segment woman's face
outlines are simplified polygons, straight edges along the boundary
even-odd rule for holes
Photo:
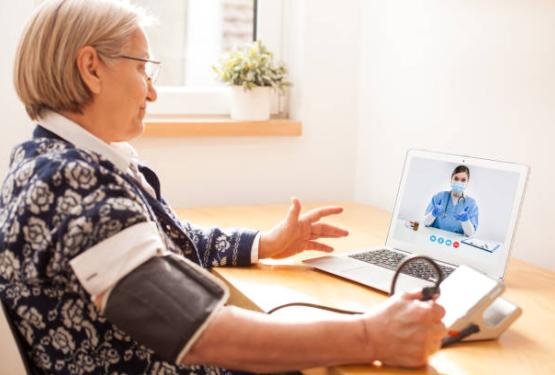
[[[147,102],[152,102],[156,100],[157,94],[155,89],[145,74],[145,62],[119,58],[105,68],[105,78],[102,83],[102,93],[95,98],[101,104],[106,122],[103,127],[111,142],[118,141],[127,141],[140,135],[144,128],[143,120],[146,112]],[[144,32],[139,27],[133,35],[127,47],[121,54],[146,59],[150,58],[148,41]]]
[[[466,185],[468,182],[468,175],[465,173],[467,172],[460,172],[452,176],[451,181],[453,183],[457,182],[462,183]]]
[[[451,182],[462,182],[460,183],[466,184],[468,181],[468,175],[465,173],[467,172],[461,172],[454,174],[451,178]]]

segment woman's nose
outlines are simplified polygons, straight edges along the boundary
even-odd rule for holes
[[[147,101],[152,102],[156,101],[157,97],[157,92],[151,80],[148,80],[147,83]]]

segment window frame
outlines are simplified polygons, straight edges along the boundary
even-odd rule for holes
[[[158,99],[149,105],[149,116],[202,116],[211,115],[216,116],[229,115],[230,111],[229,88],[225,86],[216,87],[212,86],[157,86]],[[283,61],[283,28],[284,0],[257,0],[255,7],[257,12],[256,19],[256,38],[263,41],[268,48],[273,52],[276,61]],[[272,114],[278,113],[283,103],[279,102],[279,96],[275,93],[272,105]]]

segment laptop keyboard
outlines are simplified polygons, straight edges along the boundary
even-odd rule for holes
[[[395,271],[400,262],[406,257],[406,255],[386,249],[381,249],[350,255],[349,257],[386,268]],[[415,260],[404,267],[401,273],[405,274],[429,281],[434,281],[436,278],[436,273],[432,266],[427,262],[423,260]],[[455,268],[442,265],[439,265],[445,278],[456,269]]]

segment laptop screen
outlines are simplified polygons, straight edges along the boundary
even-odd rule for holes
[[[456,265],[465,264],[473,267],[493,277],[502,278],[506,267],[513,231],[523,191],[527,168],[518,165],[487,160],[419,151],[412,151],[408,154],[388,238],[388,245],[397,248],[415,253],[430,255],[435,258]]]

